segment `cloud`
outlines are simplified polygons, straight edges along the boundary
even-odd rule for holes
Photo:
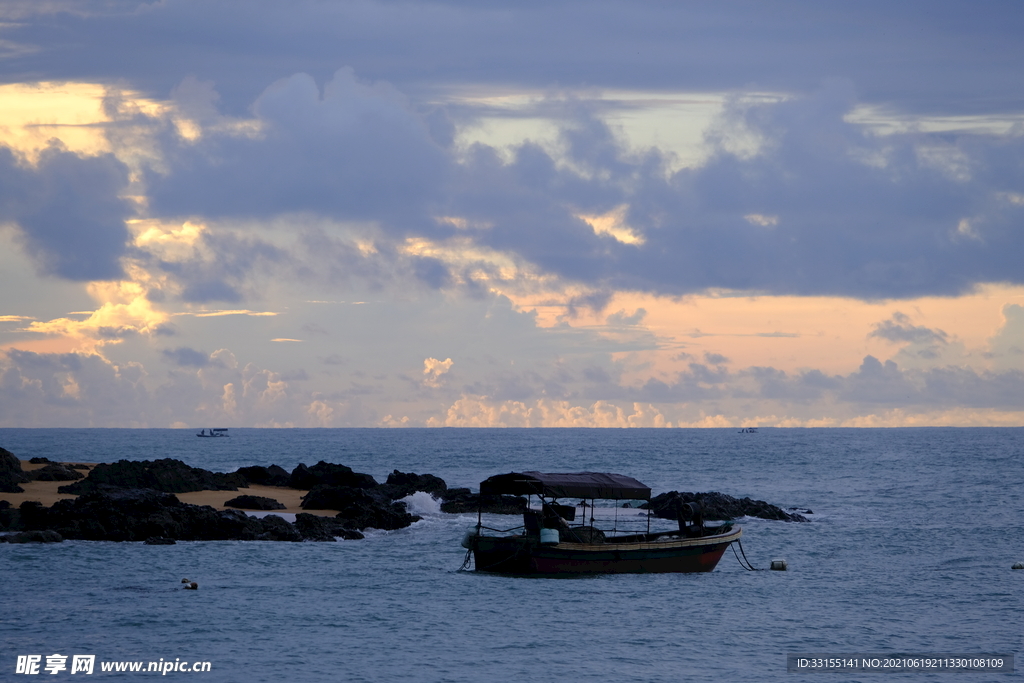
[[[208,223],[187,242],[191,251],[170,255],[164,245],[140,239],[140,265],[165,272],[177,285],[175,295],[188,303],[241,302],[258,290],[253,273],[306,274],[318,251],[332,253],[316,276],[391,282],[399,272],[422,287],[475,289],[511,274],[522,287],[528,277],[551,277],[583,288],[579,301],[598,308],[617,289],[672,296],[721,289],[777,294],[836,295],[867,299],[959,294],[985,282],[1021,283],[1022,273],[1009,255],[1024,248],[1023,204],[1007,200],[1006,183],[1024,178],[1024,138],[977,134],[877,133],[850,118],[859,101],[850,81],[831,80],[811,94],[764,100],[732,98],[706,139],[709,154],[704,164],[670,173],[671,159],[665,150],[634,150],[600,116],[596,101],[563,95],[552,95],[546,113],[561,131],[557,151],[526,141],[503,152],[478,142],[465,151],[441,146],[432,139],[427,115],[391,84],[359,80],[352,68],[343,68],[321,87],[303,72],[270,84],[253,104],[251,127],[217,126],[216,93],[208,82],[185,79],[177,92],[200,130],[192,138],[164,130],[157,162],[142,165],[148,209],[155,220],[200,216]],[[938,146],[972,172],[950,174],[930,151]],[[278,237],[256,237],[256,227],[276,232]],[[50,252],[37,239],[35,249],[40,259]],[[964,239],[963,218],[969,216],[971,239]],[[292,233],[299,241],[283,244],[279,235]],[[337,225],[350,237],[339,240]]]
[[[80,427],[148,426],[154,406],[144,384],[145,370],[138,363],[112,364],[96,354],[43,354],[14,350],[0,353],[0,424],[9,427],[47,426]]]
[[[225,105],[240,112],[283,68],[325,75],[337,65],[340,44],[353,67],[375,79],[385,78],[402,86],[491,82],[547,88],[551,83],[587,83],[598,87],[707,92],[743,89],[798,91],[809,89],[824,75],[843,75],[863,83],[871,101],[896,101],[905,108],[969,113],[983,101],[1002,111],[1021,104],[1015,88],[1024,51],[1020,45],[1021,19],[1002,4],[970,9],[961,3],[934,3],[923,13],[919,4],[866,3],[854,9],[839,2],[796,2],[770,7],[743,1],[690,6],[604,2],[597,6],[576,0],[502,7],[439,0],[411,5],[385,2],[325,3],[306,0],[287,5],[255,0],[242,13],[232,4],[177,2],[94,2],[4,3],[18,20],[5,26],[8,74],[50,72],[56,80],[72,80],[96,73],[129,79],[148,92],[165,94],[188,73],[225,85]]]
[[[211,362],[210,356],[203,352],[187,347],[180,347],[176,349],[166,349],[161,352],[164,357],[170,360],[179,366],[188,366],[200,368],[209,365]]]
[[[337,71],[321,90],[309,74],[299,73],[271,84],[252,105],[261,132],[257,137],[212,131],[196,141],[167,137],[164,152],[168,173],[150,173],[147,178],[152,209],[162,215],[201,215],[209,217],[268,217],[290,212],[312,212],[347,220],[381,220],[383,225],[405,231],[424,220],[424,203],[436,199],[447,170],[442,150],[432,141],[426,123],[410,109],[407,99],[387,83],[361,84],[350,67]]]
[[[626,315],[625,310],[621,310],[609,315],[607,319],[607,324],[614,326],[635,326],[640,324],[648,312],[643,308],[637,308],[632,315]]]
[[[127,253],[131,242],[125,221],[134,214],[134,208],[121,196],[128,184],[127,168],[109,153],[85,158],[53,145],[40,153],[38,161],[34,166],[17,158],[8,148],[0,147],[0,221],[11,221],[19,227],[24,249],[33,259],[41,273],[78,281],[113,280],[123,277],[122,259]]]
[[[40,336],[62,340],[66,348],[84,352],[93,352],[102,347],[117,343],[136,335],[150,335],[171,336],[175,332],[166,324],[169,316],[154,306],[146,296],[145,290],[138,283],[124,281],[120,282],[91,282],[87,288],[91,296],[102,303],[96,310],[76,312],[70,315],[86,315],[81,320],[64,317],[47,320],[33,320],[19,332],[31,338]]]
[[[431,357],[424,360],[423,381],[424,385],[430,387],[438,387],[441,385],[443,376],[448,373],[454,364],[451,358],[447,358],[443,361]]]
[[[923,326],[911,325],[909,316],[900,312],[895,312],[891,320],[887,320],[875,325],[875,329],[867,336],[884,339],[893,342],[905,342],[917,344],[947,344],[948,334],[941,330],[933,330]]]
[[[652,405],[633,404],[631,413],[609,402],[599,401],[588,407],[572,404],[566,401],[539,400],[528,403],[516,401],[495,402],[479,396],[463,396],[451,406],[443,417],[429,419],[427,426],[438,427],[506,427],[581,428],[672,427],[671,423]]]

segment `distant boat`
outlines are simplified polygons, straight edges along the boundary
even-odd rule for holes
[[[213,428],[209,429],[207,434],[207,429],[203,428],[201,432],[196,434],[197,437],[229,437],[230,435],[226,433],[229,430],[226,428]]]

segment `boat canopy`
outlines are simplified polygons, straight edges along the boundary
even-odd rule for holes
[[[480,494],[503,495],[540,495],[555,498],[577,498],[631,500],[637,499],[650,500],[651,489],[634,478],[619,474],[591,472],[565,473],[544,473],[532,471],[518,473],[514,472],[492,476],[480,483]]]

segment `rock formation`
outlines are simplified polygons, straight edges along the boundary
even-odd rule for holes
[[[240,495],[225,502],[223,506],[228,507],[250,510],[260,510],[265,511],[286,509],[286,506],[274,499],[266,497],[250,495]]]
[[[745,516],[774,520],[808,522],[807,518],[795,513],[788,513],[780,508],[764,501],[754,500],[748,497],[739,499],[717,492],[695,493],[672,491],[653,497],[648,504],[640,505],[641,509],[650,509],[658,518],[677,519],[680,503],[696,502],[700,504],[704,520],[720,520],[735,519]]]
[[[85,479],[58,489],[59,493],[82,494],[97,490],[103,485],[129,489],[149,489],[171,493],[181,493],[205,490],[223,490],[234,491],[240,488],[248,488],[248,482],[243,475],[236,473],[218,473],[191,467],[177,459],[161,459],[153,461],[135,461],[121,460],[115,463],[96,465]]]

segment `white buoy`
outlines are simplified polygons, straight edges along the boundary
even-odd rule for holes
[[[1024,569],[1024,562],[1017,562],[1011,567],[1013,568],[1011,569],[1018,570]]]
[[[787,563],[785,559],[774,559],[771,561],[770,568],[771,570],[780,571],[786,571],[788,567]]]
[[[560,541],[558,529],[541,528],[540,533],[540,543],[543,545],[557,545]]]
[[[480,535],[478,530],[475,526],[468,529],[464,535],[461,544],[463,548],[469,549],[473,549],[475,540]]]

